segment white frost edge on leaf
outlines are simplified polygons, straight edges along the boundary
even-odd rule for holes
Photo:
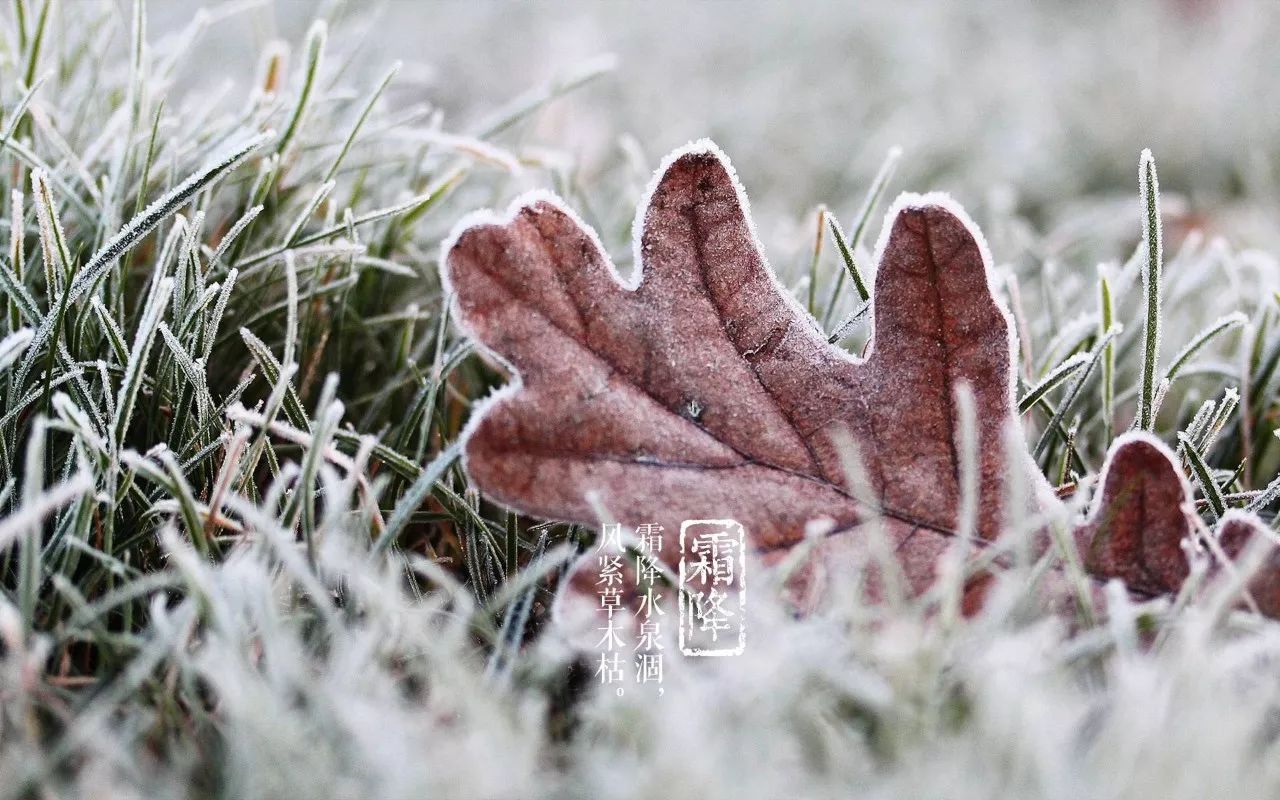
[[[1215,527],[1215,531],[1220,532],[1231,522],[1241,522],[1251,527],[1255,532],[1264,534],[1273,541],[1277,541],[1277,535],[1257,513],[1241,508],[1231,508],[1226,510]]]

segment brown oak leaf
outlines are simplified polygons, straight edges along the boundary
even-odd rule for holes
[[[733,518],[745,525],[757,556],[776,562],[804,537],[807,523],[823,519],[831,532],[814,551],[802,579],[821,584],[821,567],[865,546],[858,529],[874,510],[915,593],[931,585],[938,560],[958,529],[961,497],[956,392],[963,383],[973,395],[976,421],[979,499],[975,535],[980,544],[994,540],[1006,515],[1006,481],[1013,470],[1034,488],[1029,502],[1040,509],[1057,502],[1024,447],[1005,452],[1014,420],[1012,323],[993,292],[989,256],[980,234],[962,210],[944,195],[903,195],[894,203],[877,247],[872,336],[864,358],[830,345],[816,323],[778,282],[762,255],[741,188],[725,155],[704,140],[670,155],[637,216],[633,278],[622,279],[591,229],[553,195],[537,194],[518,200],[505,216],[486,212],[465,219],[445,246],[441,272],[463,330],[515,374],[515,380],[476,408],[464,434],[464,465],[474,484],[495,501],[536,517],[595,524],[601,508],[629,527],[654,523],[666,529],[661,556],[671,565],[678,557],[676,532],[685,519]],[[1091,513],[1074,533],[1087,570],[1099,581],[1117,577],[1140,597],[1176,591],[1189,572],[1183,544],[1193,530],[1185,511],[1191,490],[1165,446],[1144,433],[1119,438],[1109,453]],[[841,461],[841,441],[856,443],[873,497],[859,500]],[[1253,580],[1267,613],[1280,613],[1280,568]],[[1223,549],[1233,558],[1256,531],[1235,517],[1221,532]],[[967,612],[980,607],[990,577],[978,576],[962,599]],[[1061,606],[1067,582],[1053,578],[1050,602]]]
[[[931,583],[935,561],[956,529],[960,495],[955,392],[962,381],[970,387],[976,408],[980,507],[976,537],[993,540],[1005,514],[1007,470],[1019,469],[1041,489],[1048,489],[1024,450],[1005,456],[1005,432],[1014,422],[1011,321],[992,293],[989,256],[980,234],[959,207],[943,195],[904,195],[894,204],[877,249],[872,340],[863,359],[828,344],[816,323],[778,282],[763,256],[747,211],[747,200],[724,154],[704,141],[670,156],[637,219],[636,274],[629,282],[618,275],[593,232],[554,197],[541,195],[519,201],[507,215],[467,219],[446,249],[443,272],[465,331],[513,369],[519,379],[476,410],[466,432],[465,467],[474,482],[490,498],[537,517],[594,523],[593,492],[612,515],[629,526],[655,522],[674,534],[685,519],[732,518],[744,523],[756,551],[767,559],[799,542],[810,519],[829,519],[835,533],[850,531],[866,516],[842,467],[836,442],[841,435],[856,442],[878,505],[913,588]],[[665,556],[672,560],[675,535],[668,535]]]

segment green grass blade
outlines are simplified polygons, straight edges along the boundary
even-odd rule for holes
[[[135,410],[146,370],[146,366],[161,319],[173,288],[173,278],[165,277],[159,281],[145,305],[128,359],[116,402],[116,414],[112,423],[113,440],[117,447],[123,442]]]
[[[1153,429],[1155,420],[1156,373],[1158,365],[1160,338],[1160,289],[1162,262],[1162,227],[1160,215],[1158,178],[1154,160],[1150,150],[1143,150],[1140,160],[1140,194],[1145,214],[1144,223],[1144,242],[1146,249],[1146,262],[1142,274],[1145,298],[1144,345],[1137,422],[1138,429],[1149,431]]]
[[[1194,442],[1185,433],[1178,433],[1179,443],[1182,447],[1197,483],[1200,487],[1202,493],[1207,501],[1214,520],[1220,519],[1225,512],[1225,501],[1202,454],[1196,447]]]
[[[1018,402],[1018,410],[1020,414],[1028,411],[1036,405],[1042,398],[1068,378],[1090,362],[1090,356],[1085,353],[1075,353],[1056,367],[1038,383],[1026,392]]]

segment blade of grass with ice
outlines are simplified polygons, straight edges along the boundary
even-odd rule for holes
[[[1154,159],[1150,150],[1142,150],[1139,169],[1140,193],[1144,214],[1144,227],[1143,240],[1146,250],[1146,262],[1142,273],[1145,303],[1143,354],[1137,421],[1137,428],[1151,432],[1155,421],[1155,408],[1156,374],[1159,356],[1160,334],[1160,289],[1162,258],[1162,225],[1160,216],[1159,187]]]

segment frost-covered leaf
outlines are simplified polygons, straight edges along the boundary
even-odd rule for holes
[[[1217,531],[1218,543],[1223,553],[1231,560],[1242,559],[1257,540],[1263,551],[1263,560],[1259,569],[1253,573],[1247,584],[1248,594],[1259,611],[1273,617],[1280,617],[1280,550],[1276,546],[1276,536],[1254,513],[1240,511],[1231,511],[1226,514],[1219,523]]]
[[[1146,433],[1131,433],[1119,438],[1111,448],[1100,478],[1101,487],[1088,520],[1076,530],[1077,544],[1087,570],[1097,578],[1120,578],[1130,590],[1150,595],[1176,591],[1190,572],[1182,542],[1192,530],[1183,505],[1190,501],[1190,488],[1167,447]]]
[[[761,254],[739,185],[724,155],[705,141],[671,155],[641,211],[636,274],[629,282],[618,275],[593,233],[553,196],[526,197],[505,218],[486,213],[463,223],[444,256],[444,274],[466,331],[519,377],[476,410],[465,437],[464,463],[471,478],[490,498],[534,516],[593,524],[601,521],[601,510],[629,527],[651,522],[665,527],[664,558],[674,563],[682,520],[732,518],[744,523],[757,555],[769,564],[780,560],[805,537],[806,523],[825,519],[830,533],[796,574],[806,605],[815,600],[813,566],[869,550],[862,524],[877,516],[913,593],[933,584],[940,559],[962,528],[964,454],[956,398],[961,385],[973,394],[977,499],[974,537],[979,545],[995,540],[1007,512],[1007,480],[1033,486],[1031,504],[1044,508],[1054,502],[1026,451],[1004,452],[1014,414],[1011,323],[992,292],[989,255],[976,228],[953,202],[941,195],[905,195],[892,206],[877,252],[873,336],[863,359],[839,350],[780,285]],[[1117,577],[1139,597],[1176,592],[1190,572],[1183,542],[1191,535],[1190,487],[1167,447],[1139,431],[1117,439],[1107,457],[1093,509],[1074,534],[1086,572],[1099,581]],[[965,585],[964,611],[980,608],[989,580],[980,574]],[[844,465],[860,462],[870,491],[859,491]],[[1050,603],[1060,606],[1068,582],[1053,578]]]
[[[1087,571],[1097,579],[1120,578],[1132,593],[1148,596],[1177,592],[1191,572],[1186,552],[1192,548],[1193,520],[1187,515],[1193,504],[1191,488],[1177,464],[1175,455],[1159,441],[1145,433],[1131,433],[1115,441],[1102,471],[1101,488],[1088,519],[1075,530],[1076,541]],[[1215,528],[1216,545],[1208,549],[1216,572],[1235,567],[1222,561],[1247,563],[1249,547],[1258,538],[1261,556],[1245,587],[1256,609],[1269,616],[1280,617],[1280,556],[1274,535],[1252,511],[1227,510]]]
[[[780,285],[760,252],[741,189],[724,155],[704,141],[672,155],[641,211],[636,276],[628,282],[618,275],[593,233],[553,197],[526,198],[505,219],[489,215],[466,221],[443,260],[462,324],[473,337],[514,369],[520,379],[477,410],[468,429],[464,463],[473,481],[492,499],[538,517],[597,523],[592,496],[624,524],[661,523],[670,556],[682,519],[734,518],[744,523],[756,551],[769,558],[799,542],[810,519],[829,518],[836,534],[854,530],[870,510],[856,499],[836,442],[853,437],[880,514],[916,591],[931,583],[936,558],[957,529],[962,490],[954,393],[962,381],[971,388],[976,412],[978,540],[994,539],[1005,512],[1005,484],[1011,468],[1044,485],[1025,452],[1004,454],[1005,430],[1013,424],[1011,323],[991,292],[989,256],[978,232],[957,205],[942,195],[904,195],[892,208],[880,243],[874,295],[874,338],[864,359],[838,349]]]

